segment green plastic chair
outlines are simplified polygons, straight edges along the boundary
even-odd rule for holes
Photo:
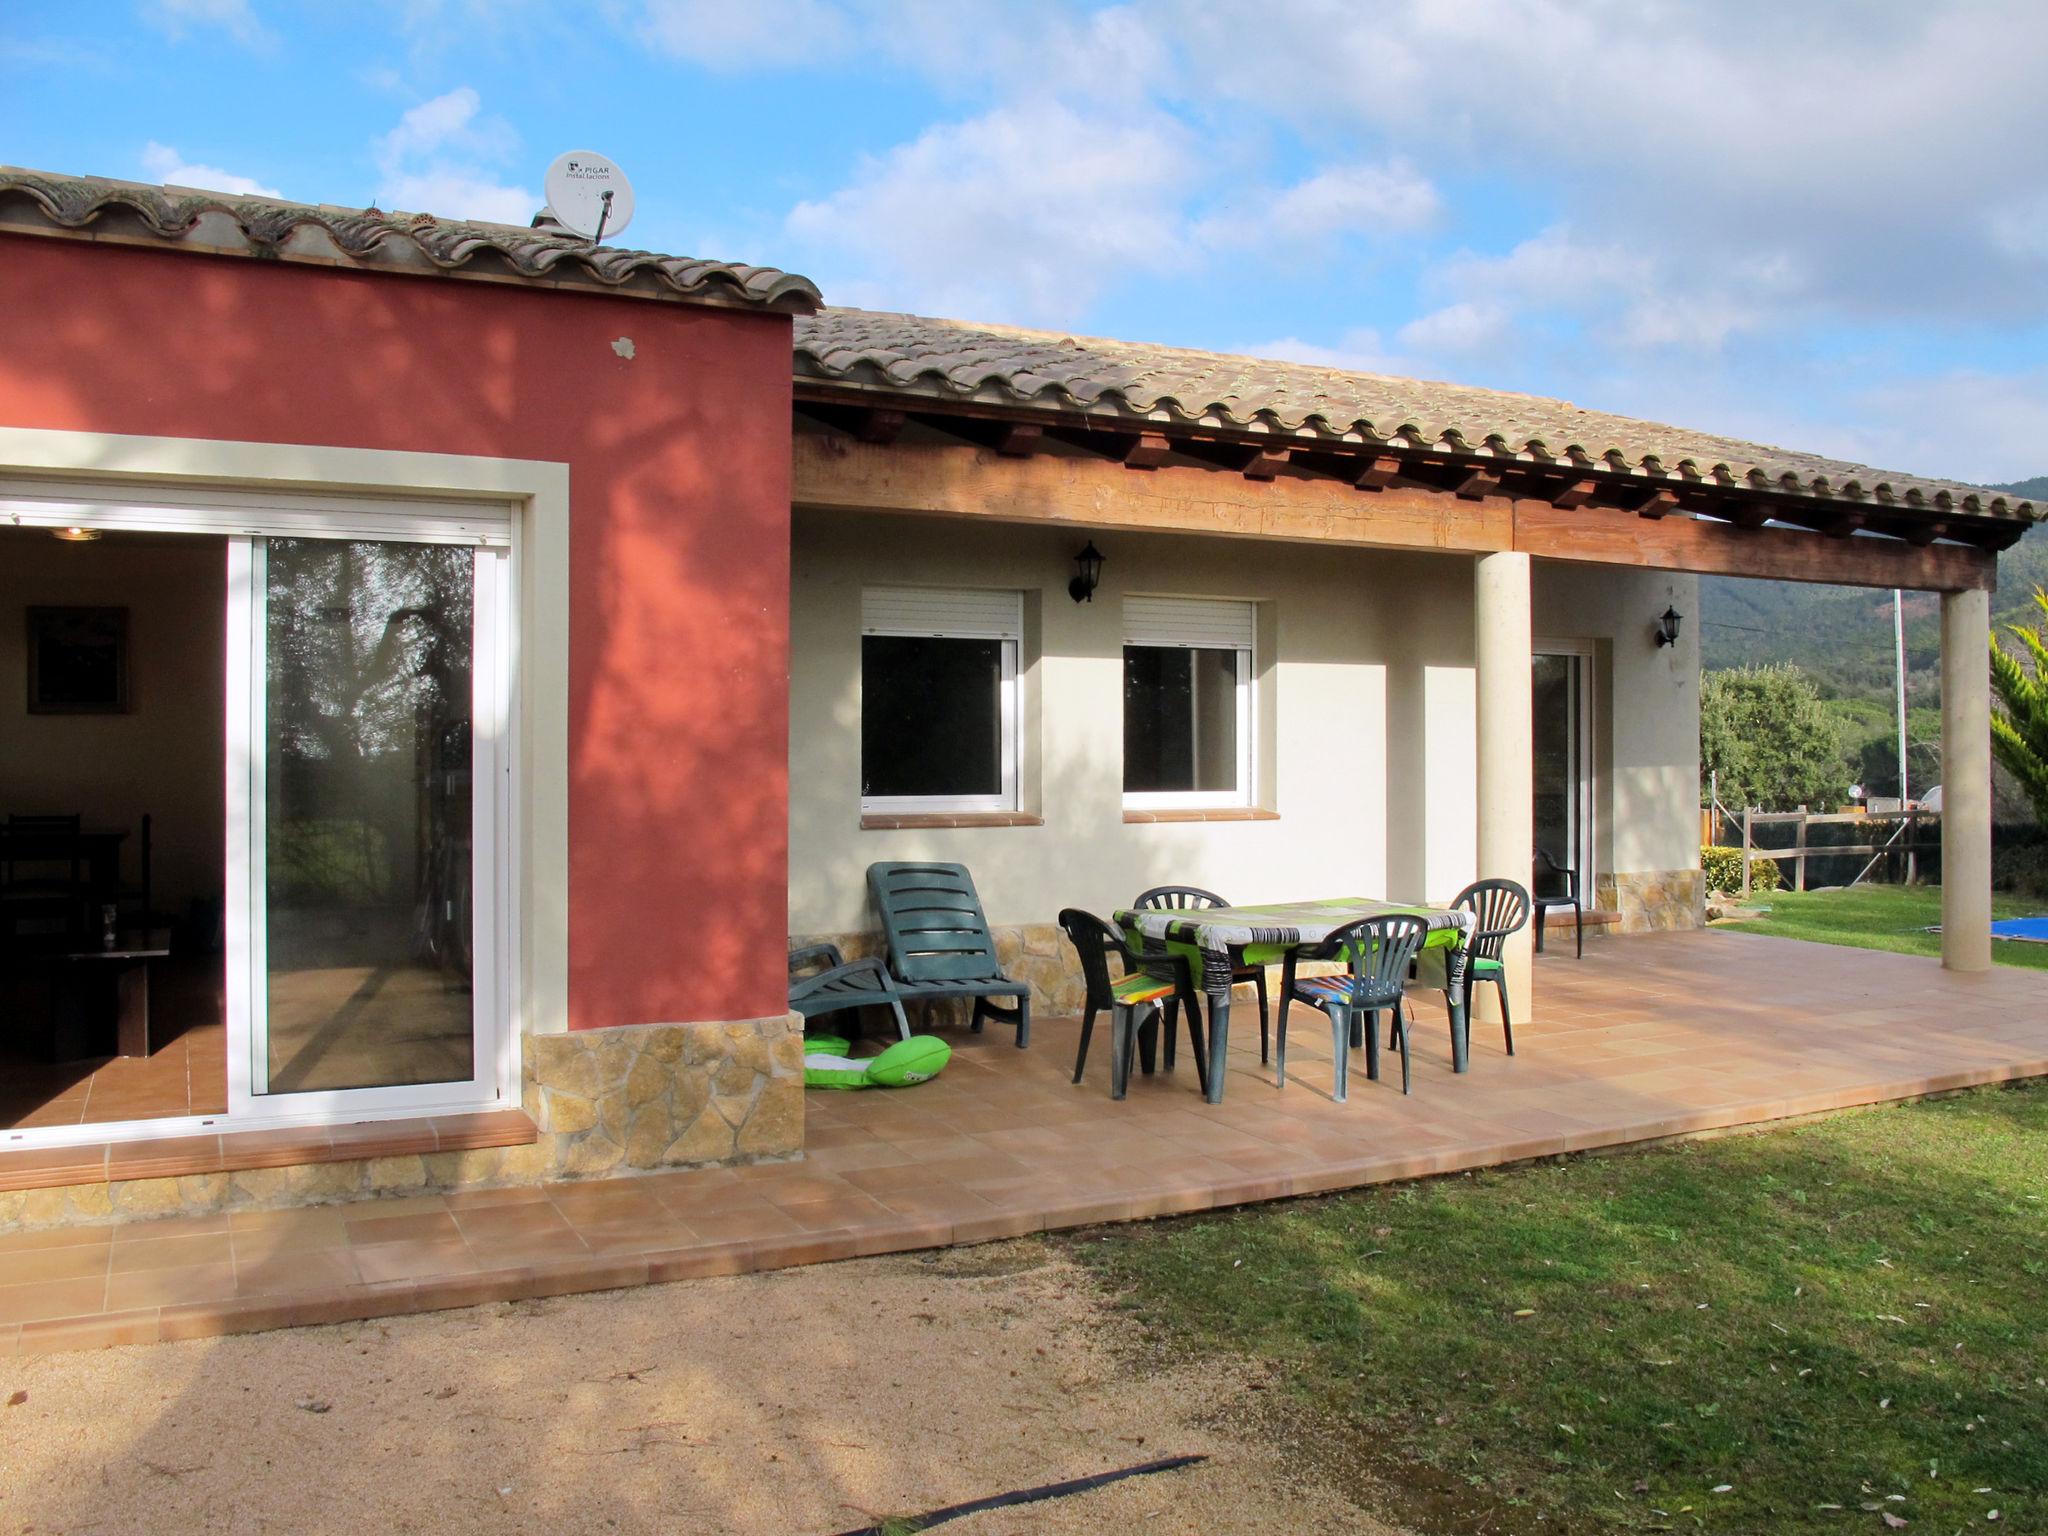
[[[1158,886],[1142,892],[1132,904],[1134,910],[1161,910],[1194,911],[1229,906],[1229,901],[1214,892],[1191,886]],[[1201,975],[1202,959],[1196,947],[1164,941],[1147,941],[1146,953],[1159,949],[1174,954],[1188,966],[1189,983],[1176,998],[1190,1009],[1190,1036],[1201,1027],[1199,992],[1195,979]],[[1270,1056],[1269,1012],[1266,967],[1247,964],[1233,968],[1232,982],[1253,984],[1258,1001],[1261,1035],[1260,1063],[1265,1064]],[[1167,1066],[1172,1066],[1173,1012],[1176,1004],[1169,1004],[1167,1018],[1168,1040]]]
[[[880,862],[869,866],[867,877],[873,901],[882,921],[887,942],[889,973],[904,1001],[961,998],[974,1000],[970,1029],[979,1034],[987,1017],[1015,1024],[1017,1048],[1028,1047],[1030,1030],[1030,984],[1003,976],[993,938],[972,880],[964,865],[945,863]],[[994,999],[1016,999],[1011,1007],[997,1006]]]
[[[870,1006],[886,1006],[892,1011],[901,1041],[912,1037],[899,990],[892,983],[879,959],[868,958],[847,962],[836,945],[821,943],[789,952],[789,1007],[808,1023],[813,1018]]]
[[[1177,991],[1186,985],[1186,967],[1180,959],[1162,955],[1141,960],[1112,926],[1091,912],[1070,908],[1061,910],[1057,919],[1080,959],[1087,995],[1073,1078],[1075,1085],[1082,1082],[1095,1018],[1099,1012],[1109,1012],[1112,1026],[1111,1098],[1125,1099],[1134,1049],[1141,1058],[1144,1074],[1153,1073],[1156,1031]],[[1201,1086],[1206,1093],[1207,1077],[1198,1021],[1190,1019],[1190,1036]],[[1124,976],[1112,979],[1107,958],[1113,953],[1122,961]],[[1175,1026],[1169,1021],[1167,1065],[1172,1066],[1171,1033]]]
[[[1475,882],[1459,893],[1452,906],[1473,912],[1477,927],[1466,943],[1468,957],[1463,989],[1463,1001],[1469,1028],[1475,985],[1488,981],[1497,988],[1507,1054],[1515,1054],[1504,960],[1505,940],[1529,922],[1532,903],[1528,891],[1518,883],[1508,879],[1488,879]]]
[[[1378,1012],[1389,1009],[1393,1017],[1392,1031],[1401,1053],[1403,1094],[1410,1093],[1412,1084],[1408,1023],[1404,995],[1410,967],[1429,934],[1423,918],[1398,914],[1365,919],[1338,928],[1318,950],[1318,955],[1345,960],[1346,974],[1296,979],[1299,950],[1290,950],[1283,963],[1283,979],[1274,1062],[1278,1085],[1285,1085],[1287,1022],[1290,1003],[1300,1001],[1325,1012],[1332,1024],[1335,1101],[1347,1102],[1349,1050],[1361,1041],[1367,1050],[1367,1075],[1372,1081],[1379,1078]]]

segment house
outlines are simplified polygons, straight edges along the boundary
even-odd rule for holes
[[[7,1091],[0,1099],[0,1228],[790,1156],[803,1150],[800,1025],[786,1010],[786,945],[799,936],[867,937],[863,869],[878,858],[955,858],[972,866],[1004,946],[1050,1007],[1072,999],[1051,915],[1177,878],[1256,900],[1357,891],[1444,900],[1479,872],[1526,878],[1536,845],[1576,870],[1624,930],[1698,923],[1696,575],[1714,573],[1940,591],[1945,675],[1944,963],[1989,966],[1988,603],[1998,556],[2035,512],[2003,497],[1494,391],[822,305],[809,281],[772,269],[599,248],[560,234],[0,169],[0,608],[0,648],[36,634],[34,654],[0,651],[0,813],[37,817],[3,833],[21,869],[101,856],[114,942],[10,970]]]

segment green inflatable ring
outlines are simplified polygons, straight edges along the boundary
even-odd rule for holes
[[[807,1088],[851,1090],[878,1086],[891,1087],[909,1086],[935,1078],[950,1060],[951,1046],[934,1035],[918,1035],[894,1044],[873,1059],[856,1059],[845,1055],[850,1043],[839,1037],[815,1036],[805,1039],[805,1083]]]

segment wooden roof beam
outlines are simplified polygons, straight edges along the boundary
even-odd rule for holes
[[[1500,472],[1490,469],[1477,469],[1465,477],[1455,488],[1454,493],[1458,498],[1466,500],[1479,500],[1500,490],[1503,482]]]
[[[1247,479],[1258,481],[1272,481],[1290,462],[1290,450],[1286,447],[1267,447],[1255,448],[1250,457],[1243,465],[1242,472]]]
[[[1679,498],[1676,492],[1669,489],[1659,489],[1653,492],[1634,509],[1639,516],[1649,519],[1661,519],[1677,509]]]
[[[1581,479],[1569,484],[1550,498],[1550,505],[1560,510],[1569,510],[1581,507],[1594,499],[1599,490],[1599,483],[1591,479]]]
[[[1389,454],[1378,454],[1371,458],[1364,469],[1357,474],[1353,480],[1354,486],[1361,491],[1376,492],[1383,491],[1399,477],[1404,463],[1400,457]]]
[[[996,452],[1004,457],[1028,457],[1038,449],[1042,442],[1044,430],[1041,425],[1017,423],[1007,426],[996,441]]]
[[[893,443],[900,434],[908,419],[906,411],[884,408],[876,408],[858,411],[853,426],[853,433],[861,442],[881,446]]]
[[[1142,432],[1127,441],[1119,457],[1124,466],[1131,469],[1150,470],[1158,468],[1172,450],[1171,442],[1163,433]]]

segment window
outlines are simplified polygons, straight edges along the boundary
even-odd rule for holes
[[[875,587],[863,593],[862,646],[862,809],[883,812],[999,812],[1017,809],[1017,671],[1022,629],[1022,601],[1020,592]]]
[[[1124,605],[1124,803],[1137,808],[1242,806],[1252,804],[1252,706],[1254,604],[1244,602],[1133,597]]]

